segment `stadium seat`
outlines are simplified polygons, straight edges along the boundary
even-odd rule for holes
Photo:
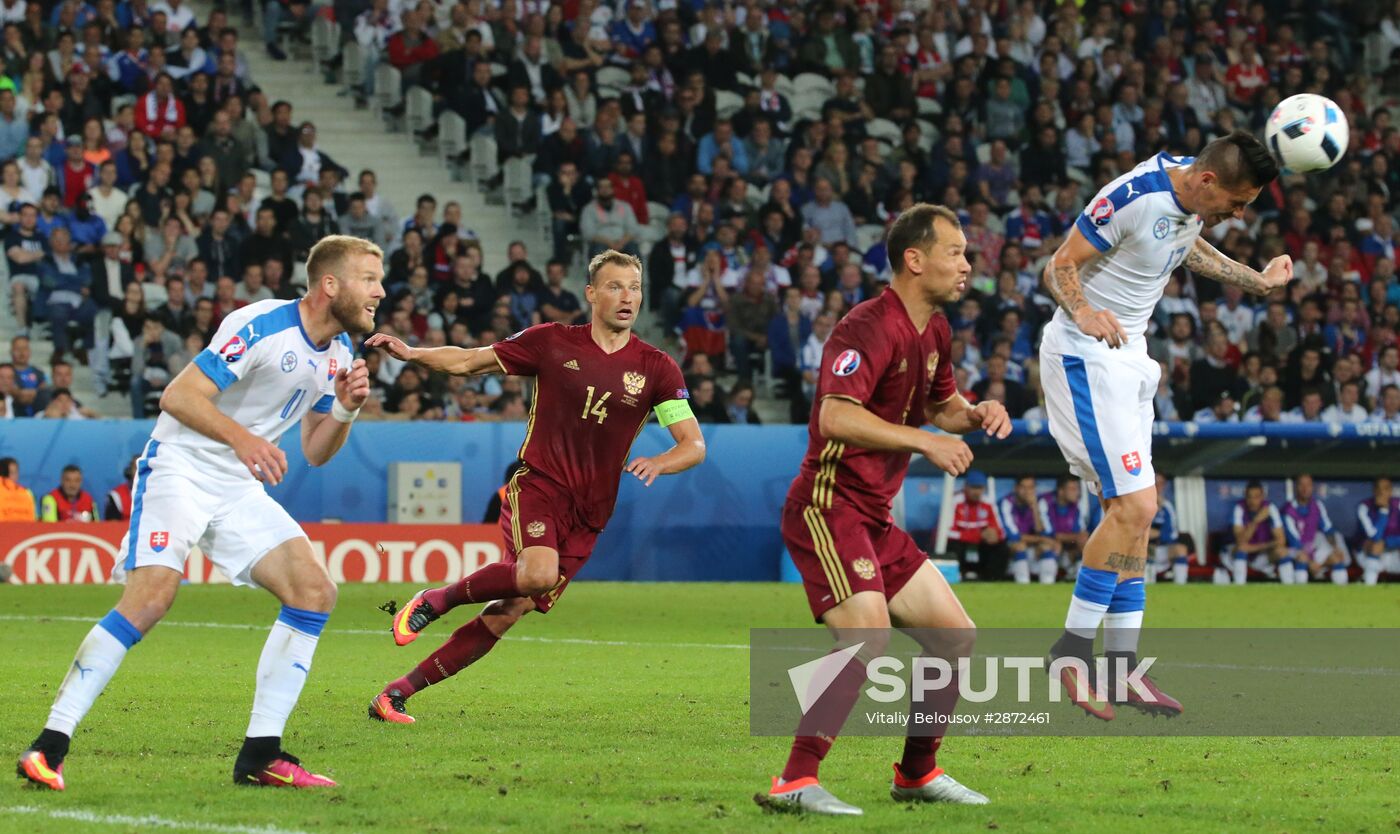
[[[535,154],[512,157],[506,160],[503,166],[503,176],[502,193],[508,207],[512,207],[529,201],[533,195],[532,173]]]
[[[820,118],[823,105],[829,97],[819,91],[810,91],[796,95],[792,102],[792,109],[796,119],[813,119]]]
[[[901,139],[901,128],[889,119],[877,118],[867,122],[865,127],[868,135],[894,143],[899,143]]]
[[[362,88],[365,82],[364,73],[365,54],[364,49],[358,42],[352,39],[345,44],[341,52],[341,77],[346,86],[352,88]]]
[[[472,183],[479,189],[499,172],[499,166],[497,160],[497,144],[492,136],[486,132],[479,132],[470,139],[470,171]]]
[[[857,228],[856,236],[857,238],[857,248],[863,253],[882,239],[885,233],[885,227],[878,224],[867,224]]]
[[[917,100],[917,111],[919,116],[934,116],[939,115],[944,111],[936,99],[929,97],[919,97]]]
[[[783,75],[777,75],[775,83],[775,89],[781,94],[791,99],[796,93],[796,88],[794,82],[789,76]]]
[[[752,209],[757,209],[766,203],[771,186],[766,185],[761,187],[753,183],[749,183],[746,190],[746,203]]]
[[[736,72],[735,76],[738,83],[742,88],[757,88],[758,84],[753,76],[747,73],[741,72]]]
[[[387,62],[379,64],[375,69],[374,78],[374,102],[381,116],[386,118],[392,131],[398,129],[398,120],[390,114],[393,109],[399,107],[403,100],[401,72]]]
[[[341,26],[333,20],[317,15],[313,21],[310,30],[311,47],[313,56],[318,63],[323,66],[333,60],[338,53],[340,44]]]
[[[925,152],[930,152],[937,141],[940,135],[938,130],[933,123],[925,119],[915,119],[921,130],[919,144],[920,148]]]
[[[664,231],[664,223],[671,213],[671,209],[666,205],[660,202],[650,201],[647,205],[650,219],[654,222],[657,217],[661,217]]]
[[[509,72],[508,67],[504,64],[496,62],[490,63],[492,78],[494,79],[498,79],[506,76]]]
[[[824,100],[831,97],[835,94],[835,85],[829,77],[815,73],[805,72],[797,75],[793,82],[796,95],[800,96],[806,93],[821,93]]]
[[[422,86],[414,85],[405,93],[405,125],[408,131],[418,134],[433,126],[433,101],[431,93]]]
[[[726,119],[731,117],[743,107],[743,99],[738,94],[724,90],[717,90],[715,99],[717,118]]]
[[[438,130],[437,145],[440,158],[452,171],[454,180],[460,180],[462,175],[458,159],[468,148],[465,120],[453,110],[445,110],[438,120]]]
[[[615,66],[604,66],[597,71],[596,82],[599,87],[605,86],[620,89],[630,84],[630,75],[627,69]]]

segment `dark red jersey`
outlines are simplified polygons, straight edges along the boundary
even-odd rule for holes
[[[541,473],[575,495],[582,520],[601,531],[613,511],[622,470],[631,446],[657,405],[673,400],[689,398],[684,379],[674,359],[633,335],[624,348],[608,355],[592,340],[590,324],[571,326],[550,323],[532,327],[492,346],[505,373],[537,378],[525,436],[519,455],[534,473]]]
[[[910,454],[849,447],[823,437],[818,428],[821,401],[833,397],[856,402],[887,422],[917,427],[925,424],[924,404],[944,402],[957,393],[949,355],[951,328],[943,314],[935,314],[921,333],[916,330],[899,296],[888,289],[878,297],[859,304],[837,324],[824,349],[809,427],[809,449],[788,494],[788,500],[827,509],[839,504],[851,506],[878,523],[887,520],[894,495],[900,489],[909,464]]]

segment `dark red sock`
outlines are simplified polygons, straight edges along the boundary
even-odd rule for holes
[[[789,757],[781,777],[784,782],[817,776],[819,765],[829,751],[859,697],[860,688],[866,680],[865,660],[853,656],[804,716],[795,735]]]
[[[474,573],[452,584],[427,591],[423,597],[441,614],[459,605],[519,597],[520,593],[516,585],[513,565],[499,562],[484,566]]]
[[[947,717],[955,712],[959,696],[958,675],[954,670],[949,684],[938,690],[928,693],[923,700],[915,700],[915,693],[911,689],[910,723],[899,770],[906,779],[917,780],[933,771],[937,767],[936,755],[948,727]],[[928,719],[918,723],[913,719],[916,714],[929,715]]]
[[[481,658],[492,649],[499,639],[485,624],[481,617],[477,617],[455,631],[447,641],[418,665],[415,671],[421,673],[426,685],[436,684],[457,673]]]

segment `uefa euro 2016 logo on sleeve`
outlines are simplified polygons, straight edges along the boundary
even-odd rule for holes
[[[1100,197],[1093,205],[1090,210],[1090,216],[1095,225],[1100,226],[1107,225],[1111,218],[1114,212],[1114,208],[1110,199],[1106,197]]]
[[[851,375],[859,368],[861,361],[861,356],[855,349],[847,349],[838,356],[832,366],[832,373],[837,376],[843,377]]]
[[[281,370],[285,373],[289,373],[296,368],[298,361],[296,353],[292,351],[288,351],[281,357]]]
[[[1164,216],[1158,218],[1155,222],[1153,228],[1153,234],[1156,239],[1161,240],[1166,238],[1169,232],[1170,224],[1167,218]]]
[[[240,360],[246,352],[247,346],[245,342],[241,336],[235,335],[226,342],[219,352],[222,357],[227,364],[233,364]]]

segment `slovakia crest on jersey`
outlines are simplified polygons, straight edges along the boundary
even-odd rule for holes
[[[835,376],[844,377],[852,374],[859,368],[861,361],[861,356],[855,349],[847,349],[840,354],[833,363],[832,372]]]
[[[334,380],[338,369],[337,361],[334,357],[330,357],[327,363],[327,380]]]
[[[169,536],[167,531],[152,531],[149,536],[149,544],[152,551],[158,553],[163,551],[167,546],[169,542]]]
[[[1114,212],[1114,208],[1110,199],[1106,197],[1100,197],[1092,206],[1089,213],[1092,220],[1096,226],[1104,226],[1108,224]]]
[[[246,352],[247,348],[247,344],[241,336],[235,335],[226,342],[219,352],[226,364],[233,364],[240,360]]]
[[[1142,471],[1142,462],[1139,454],[1136,450],[1122,455],[1121,457],[1122,463],[1126,471],[1131,475],[1136,476]]]

